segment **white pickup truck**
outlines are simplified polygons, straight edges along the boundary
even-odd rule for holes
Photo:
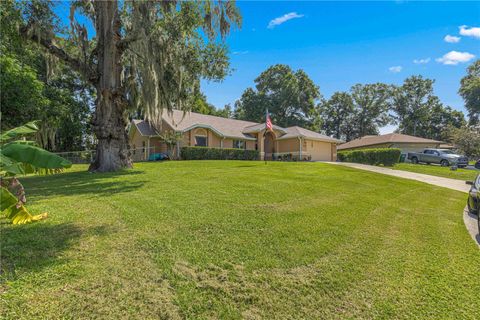
[[[460,168],[468,166],[468,158],[464,156],[456,154],[452,151],[447,149],[426,149],[421,153],[412,152],[408,153],[407,157],[412,163],[416,164],[421,162],[429,164],[434,163],[439,164],[443,166],[449,166],[454,165]]]

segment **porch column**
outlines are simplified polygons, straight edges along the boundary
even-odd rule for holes
[[[147,146],[146,159],[144,160],[148,160],[150,155],[150,139],[151,139],[149,135],[147,142]]]
[[[299,161],[303,160],[302,159],[302,139],[301,137],[297,137],[299,138]]]
[[[264,134],[263,136],[264,131],[260,131],[258,134],[257,141],[258,139],[257,145],[258,143],[258,147],[260,158],[260,160],[264,160],[265,155],[264,150]]]

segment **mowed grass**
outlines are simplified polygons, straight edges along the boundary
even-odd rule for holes
[[[49,211],[50,217],[45,221],[24,226],[2,225],[1,242],[2,270],[0,292],[0,318],[9,319],[240,319],[421,318],[425,319],[478,318],[478,295],[480,291],[480,251],[467,232],[462,220],[466,194],[416,182],[344,167],[318,163],[274,163],[230,161],[138,163],[134,169],[119,173],[91,174],[83,171],[87,167],[75,167],[73,171],[54,176],[28,177],[23,180],[29,196],[29,206],[35,212]]]
[[[450,167],[444,167],[437,165],[420,164],[402,163],[398,163],[392,168],[394,169],[413,172],[425,174],[442,177],[467,181],[468,180],[472,181],[480,172],[480,170],[475,170],[463,169],[459,168],[456,170],[451,170]]]

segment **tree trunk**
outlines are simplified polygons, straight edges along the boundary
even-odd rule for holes
[[[129,156],[128,136],[126,130],[127,123],[125,115],[126,103],[124,90],[121,85],[121,76],[122,68],[121,59],[122,53],[117,44],[121,38],[120,30],[121,24],[118,10],[117,1],[95,1],[98,64],[97,70],[98,74],[96,108],[93,121],[93,130],[98,141],[95,160],[90,166],[89,171],[100,172],[115,171],[132,166]]]

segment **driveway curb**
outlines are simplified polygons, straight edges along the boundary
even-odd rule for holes
[[[464,209],[463,215],[463,219],[466,227],[472,238],[477,244],[480,249],[480,235],[477,224],[477,217],[469,212],[467,205]]]

